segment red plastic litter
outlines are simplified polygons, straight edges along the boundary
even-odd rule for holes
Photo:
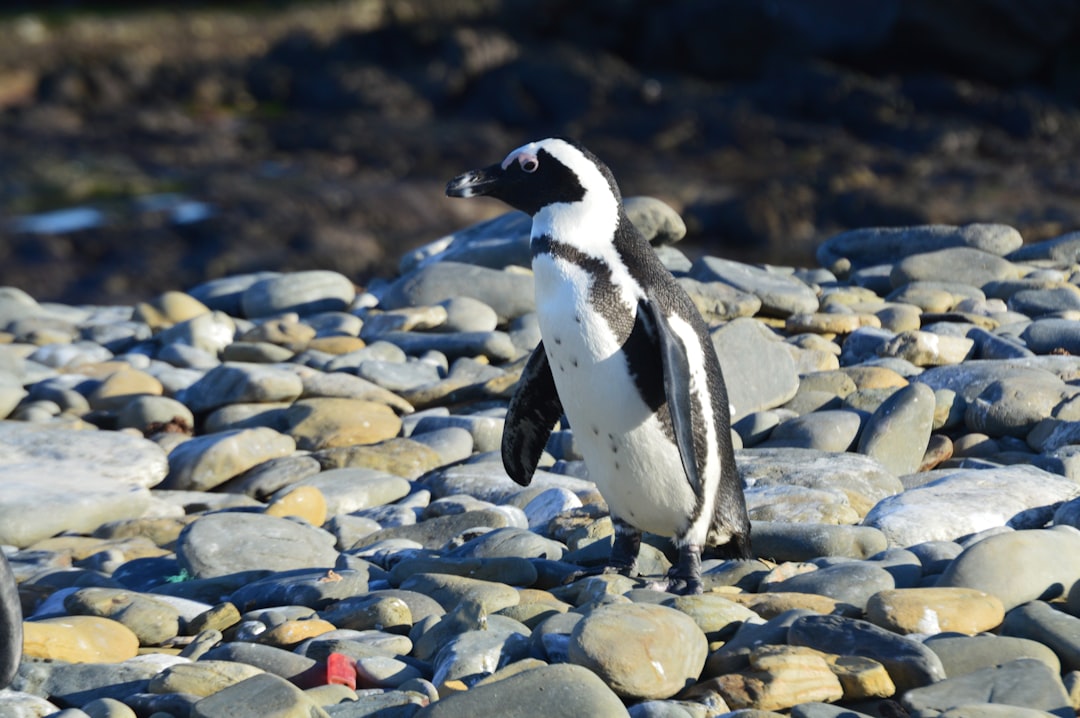
[[[356,674],[354,661],[349,657],[340,653],[330,653],[327,658],[327,678],[326,683],[329,685],[343,685],[355,690],[356,686]]]

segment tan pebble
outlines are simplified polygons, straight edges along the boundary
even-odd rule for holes
[[[919,468],[918,472],[930,471],[953,456],[953,443],[947,436],[940,434],[935,434],[930,437],[929,443]]]
[[[342,355],[362,349],[366,346],[366,342],[357,337],[349,336],[329,336],[325,337],[317,337],[308,342],[307,349],[334,355]]]
[[[156,694],[181,693],[205,697],[253,676],[263,673],[262,669],[244,663],[220,660],[201,660],[196,662],[175,664],[166,668],[149,682],[149,692]]]
[[[840,369],[853,380],[858,389],[875,389],[905,386],[910,382],[897,372],[883,367],[876,367],[857,366]]]
[[[873,595],[868,602],[865,610],[867,620],[887,629],[901,634],[955,632],[971,635],[993,629],[1004,620],[1004,608],[1000,599],[990,594],[974,589],[958,587],[929,587],[886,590]]]
[[[304,620],[292,620],[286,621],[258,635],[259,643],[285,648],[291,648],[303,641],[337,629],[334,625],[321,619],[306,619]]]
[[[38,550],[66,554],[74,561],[81,561],[108,550],[116,552],[126,561],[138,558],[150,558],[166,555],[172,552],[155,544],[151,539],[141,536],[110,538],[100,538],[81,536],[59,536],[40,541],[30,546],[27,550]]]
[[[922,312],[920,308],[911,304],[891,303],[874,313],[881,323],[881,327],[896,333],[919,329],[922,324]]]
[[[839,680],[844,692],[843,699],[851,701],[891,697],[895,692],[895,686],[885,667],[880,662],[864,657],[863,656],[828,656],[827,660],[832,670]]]
[[[175,324],[211,312],[208,307],[191,296],[185,293],[177,291],[168,291],[148,302],[140,303],[135,306],[134,318],[147,324],[155,331],[173,326]]]
[[[319,397],[296,401],[286,412],[285,419],[289,427],[287,432],[296,439],[298,448],[309,450],[351,446],[357,444],[372,444],[397,436],[401,428],[401,420],[391,408],[383,404],[356,399]]]
[[[238,341],[258,343],[269,343],[283,347],[293,352],[303,351],[315,337],[316,332],[314,328],[308,325],[300,323],[298,315],[293,313],[274,319],[263,322],[239,337]]]
[[[115,372],[109,376],[89,394],[87,398],[91,407],[96,410],[117,410],[121,408],[137,396],[148,395],[159,396],[163,394],[163,387],[160,381],[148,373],[136,369],[128,368]]]
[[[350,446],[329,448],[319,451],[316,457],[324,469],[341,468],[371,468],[414,480],[428,471],[442,465],[442,459],[437,452],[430,447],[413,440],[399,437],[388,440],[372,446]]]
[[[444,698],[455,693],[459,693],[468,690],[469,686],[460,680],[455,679],[446,681],[436,687],[441,698]]]
[[[71,663],[115,663],[135,657],[139,649],[139,639],[131,630],[115,620],[93,616],[68,616],[23,622],[23,658],[64,661]]]
[[[769,646],[754,650],[750,656],[750,669],[718,677],[715,681],[728,706],[733,709],[782,710],[805,702],[833,702],[843,697],[843,690],[839,680],[830,668],[825,658],[819,652],[791,646]]]
[[[880,327],[880,321],[877,316],[870,314],[842,313],[820,313],[792,315],[785,320],[785,332],[792,333],[808,332],[825,335],[838,335],[849,334],[862,327]]]
[[[237,607],[232,602],[224,602],[218,604],[198,615],[188,622],[188,631],[195,634],[208,630],[224,631],[240,622],[241,615]]]
[[[318,488],[311,486],[299,486],[273,500],[266,508],[265,513],[272,516],[302,518],[313,526],[320,527],[327,519],[327,503],[325,497]]]

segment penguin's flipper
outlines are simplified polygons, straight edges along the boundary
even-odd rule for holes
[[[509,405],[501,445],[502,460],[505,469],[512,480],[525,487],[529,484],[555,424],[563,414],[563,408],[555,386],[553,377],[542,341],[533,352],[527,362]]]
[[[645,309],[644,316],[651,324],[660,349],[663,371],[664,390],[675,437],[687,480],[696,494],[703,486],[696,458],[693,423],[693,403],[691,395],[691,372],[685,345],[664,315],[660,304],[650,296],[646,301],[640,302],[639,306]]]

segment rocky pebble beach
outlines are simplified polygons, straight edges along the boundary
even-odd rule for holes
[[[609,574],[566,582],[579,567],[603,564],[611,543],[611,522],[565,425],[554,431],[532,486],[518,487],[505,474],[498,453],[508,398],[538,337],[525,215],[511,213],[449,235],[401,258],[399,275],[360,288],[334,269],[229,276],[124,307],[46,304],[15,288],[0,289],[0,542],[19,588],[24,648],[21,666],[0,699],[0,716],[73,718],[628,716],[635,718],[937,716],[1075,716],[1080,701],[1080,358],[1080,232],[1027,246],[1013,227],[990,224],[858,229],[821,244],[816,268],[753,266],[709,255],[691,259],[678,249],[683,220],[658,199],[628,198],[627,209],[710,323],[729,389],[739,464],[753,525],[754,561],[704,561],[704,594],[674,597],[645,587],[672,565],[668,540],[645,536],[638,579]]]

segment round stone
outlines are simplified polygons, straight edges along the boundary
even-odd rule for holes
[[[570,638],[569,649],[570,662],[589,668],[621,697],[633,700],[643,700],[668,698],[696,681],[703,668],[708,649],[707,639],[694,620],[682,612],[664,606],[644,604],[612,604],[596,609],[576,625]]]
[[[258,318],[294,311],[301,316],[331,311],[340,311],[346,309],[356,296],[356,289],[351,280],[337,272],[325,270],[310,270],[274,276],[257,281],[242,292],[241,301],[244,317]]]
[[[375,443],[397,436],[401,428],[401,420],[391,408],[383,404],[362,400],[342,398],[311,398],[298,400],[286,411],[287,432],[296,439],[297,445],[300,449],[313,450]]]
[[[106,618],[94,616],[68,616],[23,622],[24,637],[23,648],[24,658],[82,663],[115,663],[135,657],[138,653],[139,639],[132,631],[119,622]]]
[[[882,591],[870,597],[866,609],[866,619],[880,626],[901,634],[932,634],[944,632],[956,632],[970,635],[991,630],[999,625],[1005,616],[1001,601],[994,596],[978,590],[962,588],[933,587],[929,588],[908,588]]]

